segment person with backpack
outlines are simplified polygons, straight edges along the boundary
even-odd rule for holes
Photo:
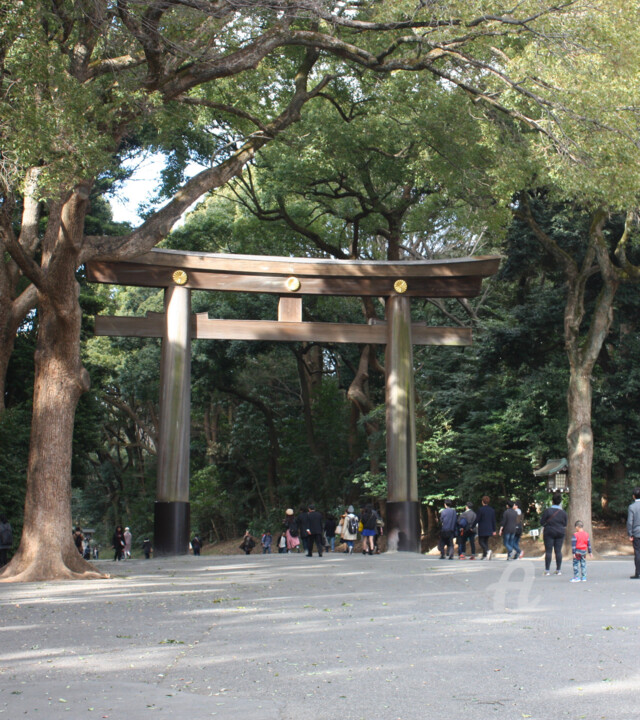
[[[350,505],[344,518],[343,521],[341,537],[348,547],[344,552],[349,554],[353,554],[354,543],[357,538],[359,520],[354,511],[354,507]]]
[[[474,561],[475,557],[476,514],[470,501],[465,505],[465,511],[458,517],[458,555],[459,559],[465,559],[466,543],[469,542],[470,549],[471,553],[469,559]]]
[[[363,554],[373,555],[375,550],[374,541],[377,529],[378,514],[373,508],[372,503],[367,503],[363,511],[361,520],[363,526],[362,530],[363,546]]]
[[[294,516],[294,512],[292,508],[287,508],[284,521],[287,554],[295,550],[299,552],[300,539],[299,536],[299,526]]]
[[[272,536],[269,530],[266,530],[263,534],[261,538],[261,542],[262,550],[263,554],[271,554]]]
[[[456,511],[453,507],[453,501],[447,498],[444,502],[444,507],[440,512],[440,538],[438,544],[438,548],[440,552],[440,559],[445,559],[446,555],[451,561],[454,556],[454,538],[456,534],[457,526],[457,515]]]
[[[11,550],[13,543],[12,528],[5,515],[0,515],[0,568],[7,564],[7,554],[9,550]]]

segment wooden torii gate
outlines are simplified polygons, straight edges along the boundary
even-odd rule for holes
[[[470,328],[431,327],[411,322],[410,303],[411,297],[473,297],[480,293],[482,279],[497,272],[500,257],[489,256],[427,261],[355,261],[218,254],[156,250],[127,261],[92,261],[87,264],[88,281],[124,285],[160,287],[165,288],[165,313],[139,317],[96,317],[96,335],[162,337],[160,420],[158,447],[157,493],[154,514],[154,548],[161,556],[187,553],[190,533],[189,519],[190,372],[192,339],[311,341],[331,343],[386,344],[387,532],[390,549],[420,551],[420,531],[415,438],[415,413],[412,344],[468,346],[472,341]],[[209,319],[206,313],[191,315],[191,289],[233,292],[267,293],[279,295],[278,319],[273,321]],[[372,324],[302,322],[302,296],[319,295],[385,297],[386,321]]]

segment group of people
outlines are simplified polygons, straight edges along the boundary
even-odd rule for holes
[[[99,557],[99,547],[92,539],[90,535],[85,535],[80,527],[76,526],[72,533],[72,537],[75,545],[79,553],[85,560],[98,559]]]
[[[458,515],[451,500],[444,500],[444,507],[440,512],[440,535],[438,547],[441,559],[453,559],[455,551],[454,540],[456,541],[459,559],[465,559],[467,541],[470,549],[469,559],[475,559],[475,540],[477,536],[482,552],[481,559],[491,560],[493,552],[489,547],[490,538],[497,535],[501,537],[506,551],[506,560],[517,560],[525,555],[519,544],[523,529],[523,515],[519,500],[507,500],[499,525],[496,521],[496,511],[490,506],[490,498],[485,495],[482,499],[482,504],[475,513],[471,503],[466,504],[464,512]],[[554,555],[556,564],[555,575],[561,575],[563,545],[565,540],[568,518],[567,514],[562,507],[562,497],[560,493],[554,493],[551,506],[544,510],[540,519],[540,524],[543,529],[543,539],[545,550],[545,575],[550,575],[551,562]],[[579,581],[586,580],[586,555],[591,553],[590,537],[584,530],[582,521],[577,521],[572,543],[574,560],[574,575]]]
[[[125,527],[123,532],[122,526],[118,525],[113,535],[112,542],[112,546],[114,549],[114,561],[120,561],[131,558],[132,536],[129,527]]]
[[[453,559],[455,554],[454,539],[457,545],[458,558],[465,559],[467,542],[470,550],[469,559],[475,559],[475,540],[477,536],[482,552],[481,559],[491,560],[492,554],[488,541],[492,536],[501,535],[505,547],[507,560],[521,559],[524,554],[520,547],[520,539],[523,529],[523,514],[518,500],[508,500],[500,522],[496,523],[496,513],[490,505],[490,498],[485,495],[476,513],[471,503],[467,503],[463,512],[458,515],[451,500],[445,500],[440,515],[440,535],[438,545],[441,559]],[[563,548],[567,534],[568,516],[562,505],[562,495],[554,492],[550,506],[544,509],[540,518],[540,524],[543,529],[544,557],[544,576],[550,576],[552,561],[555,557],[555,575],[562,575]],[[592,557],[591,539],[581,520],[575,522],[571,539],[573,574],[570,582],[587,582],[587,556]],[[640,579],[640,487],[633,489],[633,502],[629,505],[627,519],[627,532],[629,541],[633,543],[635,571],[630,579]]]
[[[325,518],[312,503],[305,512],[303,507],[297,517],[291,508],[286,510],[282,533],[278,539],[278,552],[291,552],[304,550],[307,556],[312,556],[314,544],[319,556],[328,551],[335,552],[336,542],[345,545],[344,553],[352,554],[359,532],[362,538],[362,554],[374,555],[378,552],[377,538],[382,534],[384,525],[379,515],[371,503],[367,503],[358,516],[352,504],[347,507],[338,520],[330,514]]]
[[[292,508],[286,509],[281,531],[277,538],[275,545],[279,553],[303,552],[311,558],[315,548],[318,556],[322,557],[325,552],[335,552],[337,544],[345,544],[344,552],[352,555],[359,533],[362,539],[362,554],[374,555],[378,553],[378,538],[383,533],[384,524],[380,516],[370,503],[365,505],[358,516],[355,512],[353,505],[349,505],[338,519],[330,513],[325,516],[312,503],[305,507],[301,507],[297,516]],[[262,534],[260,542],[263,554],[271,554],[274,543],[272,533],[267,530]],[[247,529],[240,545],[245,554],[250,554],[257,543]]]
[[[476,513],[471,502],[466,503],[464,511],[458,515],[452,500],[445,500],[443,508],[440,512],[440,531],[438,545],[441,559],[454,559],[456,547],[459,559],[466,559],[467,543],[470,551],[468,558],[473,561],[476,557],[476,537],[481,549],[481,559],[490,560],[494,552],[489,548],[489,539],[499,533],[507,550],[507,559],[517,559],[523,556],[519,543],[522,532],[522,514],[517,501],[508,501],[499,526],[496,521],[496,512],[490,504],[490,497],[485,495],[482,499],[481,504]]]

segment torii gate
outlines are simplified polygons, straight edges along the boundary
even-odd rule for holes
[[[480,293],[482,279],[497,272],[500,256],[483,256],[433,261],[354,261],[218,254],[155,249],[129,261],[91,261],[86,265],[88,281],[115,284],[165,288],[165,313],[138,317],[96,317],[96,335],[150,337],[162,337],[160,416],[154,546],[159,555],[186,554],[189,541],[189,480],[191,339],[302,341],[367,344],[386,344],[386,417],[387,439],[387,532],[390,548],[417,552],[421,549],[415,437],[415,411],[412,344],[468,346],[472,343],[470,328],[429,327],[411,321],[409,300],[413,297],[473,297]],[[206,313],[191,315],[191,289],[236,292],[279,294],[278,321],[209,319]],[[302,322],[302,295],[370,296],[385,298],[386,321],[372,324]]]

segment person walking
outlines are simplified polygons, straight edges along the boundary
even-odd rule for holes
[[[288,508],[285,513],[284,525],[285,527],[286,549],[288,554],[295,550],[299,552],[300,541],[299,534],[299,526],[294,516],[294,512],[292,508]]]
[[[261,542],[262,550],[263,554],[271,554],[272,536],[268,529],[261,537]]]
[[[114,561],[119,561],[123,560],[124,551],[125,543],[124,538],[124,534],[121,526],[117,526],[112,539],[112,546],[114,549]]]
[[[308,508],[301,507],[298,515],[296,519],[299,531],[299,536],[302,547],[305,553],[309,554],[308,544],[309,546],[308,529]]]
[[[201,553],[202,542],[201,541],[198,534],[195,534],[191,541],[191,545],[193,552],[193,556],[199,556]]]
[[[550,569],[552,554],[555,553],[556,567],[555,575],[561,575],[562,555],[562,549],[565,537],[568,519],[567,514],[561,507],[562,497],[560,493],[555,493],[552,497],[552,505],[545,509],[541,517],[541,525],[544,529],[543,538],[545,549],[545,568],[544,575],[550,575]]]
[[[124,533],[123,535],[125,543],[124,550],[124,559],[130,559],[131,557],[132,539],[132,535],[129,527],[125,527]]]
[[[448,559],[452,560],[454,556],[454,538],[456,534],[457,526],[457,515],[456,511],[453,507],[453,501],[447,498],[444,502],[444,507],[440,511],[440,539],[438,544],[438,548],[440,552],[440,559],[444,559],[448,555]]]
[[[573,577],[571,582],[586,582],[587,578],[586,571],[586,554],[593,558],[589,534],[584,530],[582,521],[576,521],[575,526],[575,532],[572,537],[573,569]]]
[[[470,552],[469,560],[474,560],[475,556],[476,514],[473,509],[472,503],[468,502],[465,507],[465,511],[458,517],[458,553],[459,559],[465,559],[466,545],[467,541],[469,542]]]
[[[519,500],[513,500],[513,508],[516,512],[518,516],[514,538],[514,559],[519,559],[523,557],[524,553],[520,546],[520,541],[524,527],[524,517]]]
[[[342,521],[342,530],[341,537],[348,547],[344,552],[349,554],[353,554],[354,543],[357,538],[358,528],[358,518],[354,511],[354,507],[350,505],[347,510],[347,512]]]
[[[363,526],[362,532],[363,544],[363,554],[373,555],[375,551],[374,541],[377,530],[378,515],[371,503],[366,503],[361,519]]]
[[[636,487],[633,491],[634,502],[630,504],[628,508],[627,525],[627,532],[629,539],[633,544],[635,568],[635,573],[629,579],[640,579],[640,487]]]
[[[142,546],[143,552],[145,559],[150,559],[152,551],[152,547],[151,542],[149,537],[145,537],[143,541]]]
[[[83,550],[84,536],[81,530],[80,526],[76,526],[73,532],[74,543],[80,555],[83,555]]]
[[[310,504],[306,516],[306,537],[307,557],[313,556],[313,547],[315,542],[319,558],[323,556],[323,542],[322,538],[323,532],[323,517],[321,513],[317,511],[314,504]]]
[[[246,555],[249,555],[255,546],[256,542],[251,535],[249,530],[247,529],[243,537],[240,545],[240,549],[244,551]]]
[[[7,552],[12,549],[13,541],[12,528],[6,516],[4,514],[0,516],[0,568],[7,564]]]
[[[284,532],[279,535],[277,542],[278,553],[283,554],[287,552],[287,540]]]
[[[477,532],[478,539],[482,552],[482,559],[490,560],[493,554],[489,547],[489,538],[496,535],[497,530],[496,525],[496,518],[495,511],[490,505],[490,497],[486,495],[482,497],[481,505],[476,514]]]
[[[335,552],[335,545],[336,529],[337,523],[335,517],[331,514],[327,514],[324,525],[324,535],[326,539],[325,551]]]
[[[515,559],[515,544],[514,544],[518,521],[518,515],[513,506],[514,502],[510,500],[506,502],[506,507],[501,520],[499,534],[502,536],[505,548],[507,552],[507,561],[511,559]]]

